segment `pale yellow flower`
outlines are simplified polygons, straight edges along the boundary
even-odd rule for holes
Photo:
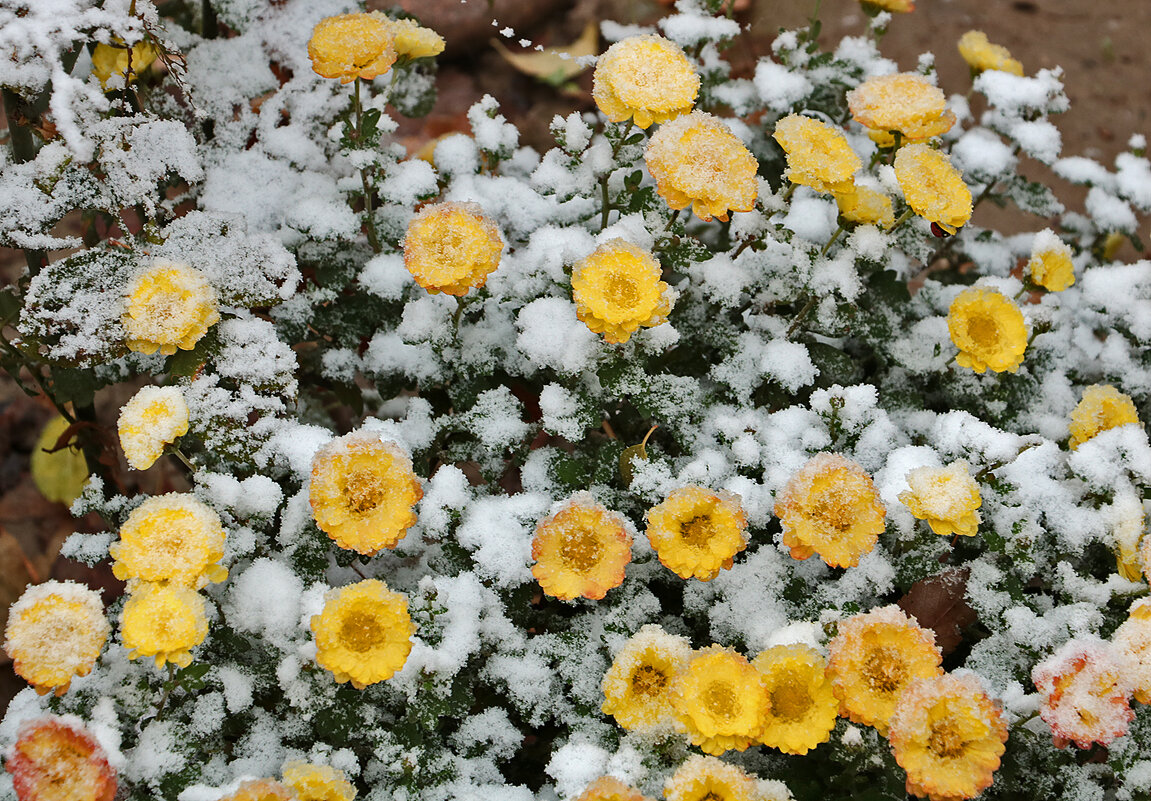
[[[296,801],[352,801],[356,794],[355,788],[347,779],[343,771],[326,765],[320,765],[294,760],[285,764],[282,769],[283,782],[292,790]]]
[[[661,279],[662,269],[652,254],[622,239],[616,238],[602,244],[574,266],[571,279],[577,318],[586,324],[591,331],[602,334],[606,343],[626,343],[640,327],[653,327],[666,322],[676,297],[675,291]]]
[[[908,206],[921,217],[936,224],[949,234],[953,234],[970,220],[973,210],[972,196],[959,171],[952,165],[948,156],[924,144],[910,144],[899,149],[894,160],[894,170]]]
[[[761,801],[756,779],[737,766],[722,761],[712,756],[690,755],[665,783],[664,794],[666,801]]]
[[[1071,413],[1069,446],[1073,450],[1102,432],[1120,426],[1140,423],[1137,411],[1131,398],[1110,385],[1093,385],[1086,388],[1080,401]]]
[[[956,461],[946,467],[922,467],[914,469],[907,474],[907,481],[910,489],[899,494],[899,501],[905,504],[916,518],[926,520],[936,534],[947,536],[954,535],[975,536],[981,519],[978,510],[982,502],[978,482],[971,476],[966,461]]]
[[[189,425],[189,410],[181,389],[171,386],[163,387],[147,386],[142,388],[122,407],[118,421],[118,436],[129,466],[138,470],[149,469],[162,454],[164,448],[187,432]]]
[[[400,593],[389,590],[381,580],[368,579],[327,592],[322,612],[310,618],[317,649],[316,660],[319,665],[331,672],[338,683],[350,682],[358,689],[388,679],[404,666],[412,647],[411,637],[415,629],[408,612],[407,599]]]
[[[758,742],[790,754],[803,754],[828,740],[838,717],[839,703],[833,692],[823,656],[810,646],[799,644],[773,646],[756,655],[752,663],[763,679],[769,702],[767,721]]]
[[[861,0],[862,4],[865,8],[869,7],[878,11],[886,11],[896,13],[908,13],[914,11],[915,7],[915,0]]]
[[[208,628],[204,598],[194,590],[184,586],[141,581],[130,594],[122,611],[121,635],[130,659],[152,657],[158,670],[169,661],[182,668],[187,667],[192,661],[191,649],[200,644],[206,636]]]
[[[1022,65],[1019,61],[1013,58],[1007,48],[990,42],[984,31],[972,30],[961,35],[958,44],[958,49],[961,56],[976,74],[988,70],[998,70],[1022,77],[1024,73]]]
[[[686,638],[670,634],[657,624],[647,624],[632,636],[616,654],[611,666],[603,677],[602,688],[605,698],[602,707],[603,713],[612,715],[620,726],[627,730],[654,731],[671,727],[674,720],[672,704],[672,691],[677,677],[686,665],[692,654],[692,649]]]
[[[854,184],[843,192],[836,192],[835,196],[840,215],[851,223],[874,225],[889,228],[894,224],[894,216],[892,200],[888,195],[868,187]]]
[[[51,692],[62,695],[67,691],[74,676],[86,676],[94,665],[110,632],[99,593],[85,586],[71,582],[48,581],[28,588],[9,609],[5,632],[4,650],[12,658],[14,671],[32,685],[39,695]]]
[[[671,491],[663,502],[648,510],[646,534],[661,563],[684,579],[695,578],[705,581],[715,578],[722,569],[730,569],[735,555],[745,548],[748,540],[746,518],[739,496],[725,491],[714,492],[695,484]]]
[[[1015,372],[1022,363],[1027,345],[1027,331],[1022,312],[1013,301],[995,290],[983,287],[975,287],[962,291],[950,305],[948,317],[948,326],[952,342],[960,349],[955,362],[982,374],[986,370]]]
[[[885,132],[899,131],[903,139],[913,141],[941,135],[949,130],[956,121],[955,115],[946,108],[946,99],[941,90],[923,76],[915,73],[900,73],[871,77],[847,94],[847,100],[852,117],[863,126]]]
[[[1151,704],[1151,598],[1136,599],[1129,608],[1128,617],[1115,631],[1112,636],[1113,643],[1128,659],[1128,666],[1135,700],[1143,704]]]
[[[626,565],[630,563],[632,538],[624,517],[596,503],[588,493],[580,493],[573,497],[556,513],[538,523],[532,543],[533,573],[546,595],[566,600],[583,597],[595,600],[602,599],[609,590],[620,585],[624,581]]]
[[[758,191],[757,172],[758,162],[743,143],[718,119],[704,112],[691,112],[661,126],[651,138],[645,152],[647,166],[657,185],[657,191],[672,209],[679,210],[690,206],[699,220],[710,221],[713,217],[726,222],[730,211],[750,211],[754,206]]]
[[[498,267],[504,245],[503,239],[494,223],[484,215],[480,205],[469,202],[445,202],[426,205],[410,221],[403,242],[405,266],[418,284],[432,294],[442,292],[456,296],[464,296],[470,289],[484,286],[489,274]]]
[[[75,432],[69,437],[67,446],[53,451],[60,438],[72,424],[61,415],[56,415],[46,423],[35,443],[30,461],[30,471],[37,488],[49,500],[70,506],[83,490],[89,474],[86,459],[78,443]]]
[[[1027,272],[1034,283],[1050,291],[1062,291],[1075,283],[1075,279],[1071,248],[1053,232],[1049,229],[1044,229],[1036,234],[1033,241],[1031,256],[1027,266]]]
[[[122,321],[127,333],[127,347],[131,350],[149,354],[159,351],[162,355],[173,355],[177,349],[191,350],[219,318],[216,293],[201,272],[186,264],[157,262],[137,275],[129,287]]]
[[[150,497],[132,511],[120,529],[118,541],[110,546],[109,551],[113,559],[112,569],[117,578],[127,581],[168,582],[198,589],[210,582],[219,583],[227,577],[228,570],[217,563],[224,555],[225,532],[218,515],[212,508],[188,493],[169,493],[164,495]]]
[[[798,114],[791,114],[777,121],[773,134],[774,138],[784,150],[788,165],[785,177],[792,182],[810,187],[820,192],[841,192],[850,190],[854,174],[861,168],[862,162],[852,149],[840,129],[818,120]]]
[[[444,40],[435,30],[421,26],[412,20],[407,18],[391,21],[393,32],[395,37],[394,46],[397,56],[415,59],[436,56],[443,52],[445,45]]]
[[[631,117],[639,128],[646,129],[653,123],[663,123],[692,109],[700,84],[700,78],[680,47],[666,38],[653,34],[628,37],[617,42],[599,57],[593,78],[593,98],[599,108],[610,121],[619,123]]]

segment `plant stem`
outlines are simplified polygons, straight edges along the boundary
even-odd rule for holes
[[[373,252],[378,254],[382,250],[375,227],[373,212],[373,200],[369,174],[370,170],[366,167],[360,167],[360,171],[364,200],[364,206],[365,226],[368,239]],[[357,77],[354,83],[353,102],[354,117],[355,121],[354,136],[358,148],[362,143],[362,108],[360,94],[362,79]]]
[[[836,240],[845,229],[842,225],[839,225],[827,242],[822,248],[819,254],[821,256],[825,255]]]
[[[914,211],[912,209],[908,208],[896,219],[890,227],[885,230],[885,233],[891,234],[896,230],[909,218],[914,215]]]
[[[608,220],[611,209],[608,184],[610,176],[615,170],[610,168],[600,179],[602,200],[601,221],[601,231],[607,227]],[[623,131],[612,147],[611,162],[613,166],[620,150],[630,134],[634,123],[633,119],[629,118]]]
[[[790,339],[803,321],[810,313],[814,308],[818,301],[818,297],[813,295],[802,308],[788,329],[785,334],[785,339]]]
[[[156,706],[156,712],[152,719],[158,720],[161,716],[167,702],[178,683],[175,678],[176,669],[174,664],[170,662],[166,664],[168,677],[165,688]]]
[[[178,446],[173,445],[170,450],[171,454],[177,457],[191,473],[195,474],[197,472],[197,468]]]

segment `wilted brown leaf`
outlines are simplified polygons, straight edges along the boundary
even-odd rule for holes
[[[962,641],[962,630],[977,619],[976,613],[966,602],[965,595],[969,569],[949,569],[915,583],[898,604],[903,611],[915,617],[921,625],[934,631],[937,644],[945,655],[956,649]]]
[[[598,24],[594,21],[589,21],[578,39],[567,46],[544,48],[538,51],[512,52],[497,40],[492,40],[493,45],[504,59],[519,71],[532,76],[553,86],[561,87],[588,68],[577,59],[581,57],[598,55]]]

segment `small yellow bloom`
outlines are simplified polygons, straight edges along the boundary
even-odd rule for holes
[[[1128,619],[1121,624],[1112,635],[1112,640],[1115,645],[1128,659],[1129,670],[1133,686],[1133,696],[1138,703],[1151,704],[1151,597],[1134,600],[1129,610]]]
[[[840,215],[850,222],[890,228],[894,223],[893,205],[890,196],[868,187],[853,184],[850,188],[842,192],[836,192],[835,196]]]
[[[29,587],[9,609],[5,632],[4,650],[12,658],[14,671],[31,684],[39,695],[51,692],[61,695],[68,691],[72,677],[89,675],[111,630],[99,594],[85,586],[71,582],[48,581],[42,584]]]
[[[746,147],[720,120],[705,112],[691,112],[662,125],[651,138],[645,152],[647,166],[657,185],[657,191],[674,210],[690,207],[699,219],[709,222],[713,217],[726,222],[729,211],[750,211],[754,206],[758,191],[756,173],[759,163]]]
[[[225,532],[218,516],[213,509],[189,494],[171,493],[149,498],[132,511],[120,530],[118,542],[110,546],[109,551],[114,561],[112,567],[116,577],[126,581],[167,582],[198,589],[210,582],[222,582],[227,576],[227,569],[217,564],[224,554]]]
[[[609,776],[603,776],[590,783],[574,801],[650,801],[643,794],[621,781]]]
[[[225,796],[217,801],[296,801],[296,796],[284,785],[274,779],[264,778],[242,782],[234,792]]]
[[[914,680],[899,696],[890,723],[889,738],[896,761],[907,773],[906,788],[909,793],[936,801],[958,801],[975,797],[992,784],[1009,734],[998,704],[988,697],[975,677],[969,674],[961,677],[948,674]]]
[[[313,459],[309,492],[310,502],[317,525],[340,547],[369,556],[385,548],[393,548],[418,519],[413,507],[424,495],[410,458],[398,445],[382,442],[376,434],[362,430],[336,438],[317,451]]]
[[[788,168],[785,177],[793,183],[808,186],[820,192],[841,192],[850,190],[854,174],[862,167],[862,162],[852,149],[841,130],[824,122],[798,114],[790,114],[776,122],[773,137],[783,149],[787,158]]]
[[[880,533],[884,531],[886,510],[871,479],[859,465],[838,454],[820,453],[813,456],[777,495],[775,509],[783,528],[783,543],[789,547],[793,558],[801,560],[818,554],[831,567],[852,567],[858,564],[860,558],[875,547]]]
[[[71,425],[62,415],[56,415],[46,423],[38,438],[31,454],[30,471],[37,488],[48,500],[69,505],[81,494],[88,477],[87,463],[74,435],[70,437],[68,446],[58,450],[53,450],[60,438]]]
[[[180,388],[169,386],[165,387],[147,386],[140,389],[122,408],[118,420],[119,439],[128,464],[136,470],[147,470],[162,455],[163,449],[187,432],[189,425],[189,409]]]
[[[1110,385],[1093,385],[1086,388],[1080,401],[1071,413],[1069,446],[1073,450],[1104,431],[1123,425],[1139,424],[1138,413],[1131,398]]]
[[[972,196],[960,173],[952,165],[946,155],[924,144],[910,144],[899,149],[894,160],[894,170],[908,206],[921,217],[937,224],[949,234],[953,234],[970,220],[973,211]]]
[[[871,77],[847,94],[849,109],[854,119],[867,128],[888,132],[899,131],[904,140],[914,141],[941,135],[949,130],[956,121],[955,115],[946,109],[946,99],[942,91],[923,76],[915,73],[900,73]]]
[[[601,711],[612,716],[620,726],[628,730],[649,731],[670,728],[674,720],[671,691],[677,677],[686,665],[693,651],[686,638],[670,634],[657,624],[647,624],[629,639],[616,655],[611,666],[603,677],[602,687],[605,698]]]
[[[577,316],[593,332],[603,334],[606,342],[614,344],[627,342],[633,333],[641,327],[653,327],[666,322],[676,297],[674,290],[661,279],[661,267],[652,254],[618,237],[604,243],[574,266],[571,280]]]
[[[982,503],[978,482],[971,476],[966,461],[956,461],[944,468],[922,467],[914,469],[907,474],[909,490],[899,494],[899,501],[905,504],[917,519],[926,520],[936,534],[947,536],[954,535],[974,536],[981,520],[978,510]]]
[[[536,562],[531,571],[547,595],[565,600],[583,597],[595,600],[603,599],[609,589],[619,586],[624,581],[626,565],[631,561],[632,538],[624,517],[596,503],[588,493],[580,493],[571,498],[559,511],[538,523],[532,543],[532,557]]]
[[[745,548],[748,540],[746,515],[742,509],[739,496],[725,491],[716,492],[692,485],[672,491],[662,503],[648,510],[646,534],[661,563],[684,579],[693,578],[708,581],[718,575],[721,569],[730,569],[735,555]]]
[[[982,374],[986,370],[1015,372],[1022,363],[1027,345],[1027,330],[1021,310],[1014,302],[995,290],[982,287],[975,287],[962,291],[951,304],[947,320],[951,339],[959,350],[955,362]]]
[[[189,587],[162,583],[140,582],[132,591],[122,611],[121,630],[124,646],[129,649],[129,658],[149,657],[154,658],[157,669],[162,669],[168,661],[183,669],[192,662],[191,649],[200,644],[206,636],[208,628],[204,598]]]
[[[328,592],[325,597],[325,604],[321,613],[312,617],[311,624],[317,647],[316,662],[331,672],[338,683],[350,681],[358,689],[388,679],[404,666],[412,646],[411,637],[415,630],[409,614],[405,595],[388,589],[381,580],[368,579]]]
[[[191,350],[213,325],[220,319],[215,292],[201,272],[185,264],[157,262],[139,274],[129,287],[125,311],[122,320],[128,335],[126,346],[131,350],[149,354],[159,351],[162,355],[173,355],[177,349]]]
[[[395,38],[394,45],[397,56],[412,59],[424,58],[438,55],[443,52],[445,45],[443,38],[434,30],[421,26],[412,20],[407,18],[391,21]]]
[[[676,679],[672,696],[676,727],[706,753],[717,756],[728,750],[745,750],[760,737],[767,722],[768,701],[762,677],[746,658],[731,649],[714,645],[696,652]]]
[[[112,76],[123,76],[128,72],[128,81],[132,82],[156,60],[161,51],[150,41],[146,39],[135,44],[129,49],[121,42],[117,44],[97,44],[92,53],[92,72],[98,79],[102,87],[106,89]],[[129,51],[131,59],[131,70],[129,73]]]
[[[352,801],[356,794],[355,788],[346,778],[344,772],[326,765],[317,765],[295,760],[287,763],[283,766],[282,773],[283,782],[292,790],[297,801]]]
[[[664,796],[667,801],[761,801],[756,779],[735,765],[729,764],[711,756],[690,755],[664,784]]]
[[[1035,235],[1027,271],[1034,283],[1050,291],[1062,291],[1075,283],[1074,271],[1071,248],[1049,229],[1045,229]]]
[[[425,205],[410,221],[403,243],[405,265],[417,283],[432,294],[442,292],[456,296],[463,296],[472,288],[482,287],[490,273],[498,267],[504,243],[494,223],[483,215],[481,207],[474,203],[447,202]]]
[[[382,14],[375,12],[343,14],[323,19],[314,28],[307,49],[315,72],[324,78],[339,78],[342,83],[348,83],[358,78],[369,80],[389,71],[397,57],[395,46],[396,34],[391,20]]]
[[[758,654],[751,662],[763,679],[769,701],[769,710],[764,729],[759,738],[761,744],[792,754],[804,754],[829,739],[837,719],[839,706],[826,671],[826,662],[820,653],[807,645],[793,644],[772,647]]]
[[[854,722],[875,727],[881,733],[885,734],[899,695],[915,679],[942,675],[942,654],[935,644],[933,632],[920,626],[894,604],[856,615],[840,623],[837,634],[829,644],[828,672],[833,690],[841,705],[841,713]]]
[[[990,42],[984,31],[972,30],[961,35],[958,44],[958,49],[961,56],[970,67],[973,73],[980,73],[986,70],[998,70],[1022,77],[1024,73],[1022,65],[1019,61],[1013,58],[1007,48]]]
[[[691,110],[700,86],[700,79],[691,63],[677,44],[655,34],[628,37],[617,42],[599,57],[593,78],[593,98],[600,110],[611,122],[622,122],[632,117],[639,128],[646,129],[653,123],[663,123]]]
[[[897,13],[908,13],[914,11],[915,7],[914,0],[861,0],[862,4],[865,8],[871,7],[877,11],[885,11]]]
[[[6,755],[5,768],[12,776],[16,798],[20,801],[113,801],[117,792],[116,772],[109,763],[107,755],[95,737],[81,726],[64,718],[50,716],[26,721],[19,727],[16,742]]]

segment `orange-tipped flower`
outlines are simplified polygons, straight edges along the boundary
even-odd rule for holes
[[[1040,706],[1040,716],[1050,725],[1057,747],[1072,742],[1080,748],[1090,748],[1093,742],[1105,745],[1126,734],[1134,713],[1128,703],[1134,691],[1133,670],[1129,655],[1111,643],[1092,636],[1083,636],[1070,641],[1032,669],[1032,680],[1043,697]]]
[[[555,514],[539,522],[532,543],[532,556],[536,563],[531,570],[546,594],[565,600],[583,597],[595,600],[602,599],[609,590],[620,585],[624,581],[626,565],[631,561],[632,536],[625,518],[595,502],[588,493],[580,493],[573,497]]]
[[[112,801],[116,793],[117,783],[115,772],[110,765],[105,752],[93,736],[79,725],[58,717],[49,717],[30,721],[22,725],[4,768],[12,775],[18,801]]]

